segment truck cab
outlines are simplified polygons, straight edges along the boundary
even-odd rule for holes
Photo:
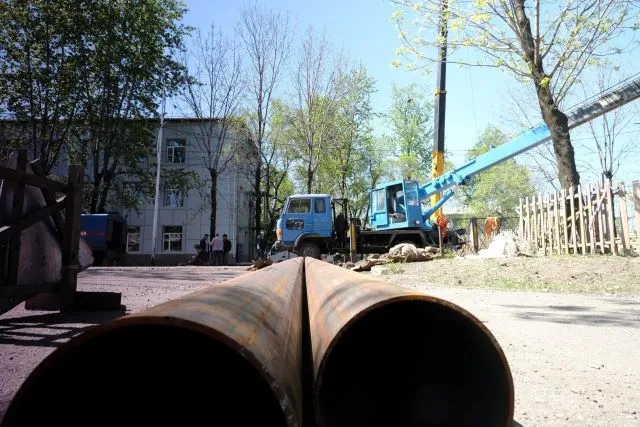
[[[282,249],[292,250],[299,255],[319,258],[321,253],[325,253],[329,248],[334,235],[334,207],[331,197],[327,194],[296,194],[287,198],[281,212],[281,216],[278,220],[276,233],[279,244]]]

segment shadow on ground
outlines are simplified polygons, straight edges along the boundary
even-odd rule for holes
[[[6,318],[0,319],[0,345],[10,344],[8,345],[43,347],[58,347],[73,337],[95,325],[101,324],[124,315],[126,310],[123,305],[120,310],[114,311],[66,313],[57,312]]]
[[[170,269],[168,268],[152,268],[146,269],[124,268],[112,268],[108,269],[102,268],[91,268],[80,273],[79,278],[90,282],[92,278],[110,277],[115,279],[120,278],[124,278],[133,282],[137,279],[148,281],[151,280],[157,280],[159,284],[165,284],[178,281],[189,282],[200,282],[223,281],[231,279],[238,276],[245,271],[242,269],[236,268],[228,270],[218,271],[212,269],[208,271],[207,267],[203,267],[202,271],[182,270],[178,267]],[[129,283],[135,286],[135,283]]]
[[[514,315],[518,318],[526,320],[532,320],[556,323],[595,326],[610,326],[629,327],[636,328],[640,327],[640,305],[630,301],[624,302],[612,300],[607,300],[607,302],[613,302],[624,307],[613,310],[596,309],[595,307],[587,306],[556,305],[548,306],[512,305],[503,305],[503,306],[514,310]]]

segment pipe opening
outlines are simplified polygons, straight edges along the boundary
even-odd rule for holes
[[[256,368],[244,358],[221,342],[196,331],[171,325],[127,325],[89,338],[68,352],[63,347],[45,361],[23,385],[7,412],[3,426],[63,425],[68,426],[109,425],[244,425],[287,426],[286,421],[276,397]]]
[[[318,410],[322,425],[331,426],[505,426],[512,416],[511,379],[507,366],[487,335],[472,321],[453,309],[433,302],[421,300],[402,300],[374,309],[356,321],[345,331],[329,354],[325,366],[318,379]]]

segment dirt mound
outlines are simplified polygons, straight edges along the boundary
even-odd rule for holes
[[[419,262],[432,260],[438,252],[438,249],[430,246],[423,248],[417,248],[415,245],[407,243],[402,243],[391,248],[386,258],[393,261],[408,262]]]
[[[477,256],[480,258],[495,258],[514,257],[519,255],[526,256],[535,256],[537,253],[537,248],[535,244],[519,237],[513,233],[509,232],[503,232],[495,236],[487,249],[480,250]]]

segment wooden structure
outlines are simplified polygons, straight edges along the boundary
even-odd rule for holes
[[[10,188],[12,192],[10,213],[6,215],[7,209],[0,213],[0,313],[8,310],[25,300],[37,296],[27,308],[60,309],[66,311],[79,308],[76,289],[77,285],[77,274],[80,269],[79,259],[80,217],[84,169],[80,166],[73,165],[69,167],[67,183],[51,180],[46,177],[38,159],[28,163],[26,150],[17,150],[17,168],[0,167],[0,179],[3,183],[3,194]],[[21,284],[19,279],[20,273],[26,267],[20,265],[22,238],[24,230],[42,221],[49,221],[53,224],[55,236],[60,244],[61,252],[60,283]],[[31,186],[39,189],[45,202],[44,206],[27,211],[25,204],[25,186]],[[103,300],[107,296],[109,308],[120,308],[120,295],[98,295],[91,292]],[[87,295],[82,295],[80,300],[87,302]],[[32,174],[27,171],[27,164],[31,166]],[[39,242],[28,242],[35,245]],[[98,303],[98,307],[105,304]]]
[[[635,204],[635,223],[636,235],[640,225],[640,182],[634,181],[634,196],[637,188],[637,201],[625,188],[624,183],[612,184],[610,180],[604,179],[592,185],[574,187],[545,195],[536,195],[520,200],[518,235],[536,244],[540,254],[602,254],[606,253],[628,255],[636,252],[634,236],[630,229],[629,207],[632,200]],[[616,210],[619,214],[616,218]]]

